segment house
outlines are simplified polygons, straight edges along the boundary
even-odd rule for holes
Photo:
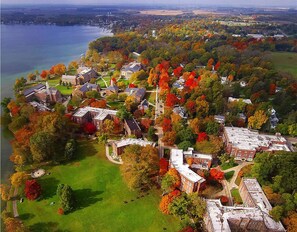
[[[225,76],[220,78],[221,82],[221,84],[227,84],[228,82],[228,78],[229,77]]]
[[[141,129],[138,124],[135,120],[136,119],[133,118],[129,119],[124,119],[124,127],[127,135],[134,135],[138,138],[142,137],[142,134]]]
[[[172,87],[176,88],[180,90],[183,90],[184,89],[185,79],[184,81],[183,77],[180,77],[178,80],[173,83]]]
[[[173,109],[173,113],[174,113],[180,116],[181,118],[186,119],[187,119],[187,113],[184,107],[179,106],[175,106]]]
[[[205,182],[205,179],[199,175],[189,168],[189,165],[186,163],[184,163],[184,151],[181,149],[171,149],[170,160],[170,166],[171,168],[175,168],[179,173],[181,177],[181,184],[180,189],[185,192],[189,194],[194,192],[198,192],[201,186],[201,184]]]
[[[243,87],[241,88],[246,87],[247,83],[244,81],[240,81],[240,86]]]
[[[252,178],[243,178],[240,184],[239,191],[244,204],[244,206],[223,206],[219,200],[206,200],[206,212],[204,218],[207,232],[239,231],[283,232],[286,231],[285,230],[281,222],[276,222],[269,214],[269,212],[272,208],[269,202],[257,180]]]
[[[105,92],[107,96],[114,94],[118,94],[119,90],[118,86],[114,85],[112,87],[112,85],[108,87],[103,91]]]
[[[98,129],[100,129],[103,123],[106,119],[111,119],[112,121],[115,117],[116,118],[117,111],[113,110],[98,108],[91,107],[87,106],[87,107],[80,108],[76,111],[72,117],[72,120],[77,123],[80,124],[84,124],[88,122],[92,122],[97,128]]]
[[[269,110],[270,116],[269,118],[270,122],[270,127],[273,129],[275,129],[279,121],[279,120],[276,115],[276,111],[272,108],[273,109]]]
[[[99,92],[100,90],[100,86],[96,84],[85,83],[84,85],[78,87],[73,91],[72,95],[74,96],[85,97],[86,92],[91,91],[95,91]]]
[[[132,75],[134,73],[141,70],[141,64],[137,62],[132,62],[128,64],[123,66],[120,71],[121,71],[121,77],[126,78],[124,79],[129,79]]]
[[[47,81],[46,83],[46,88],[44,89],[39,90],[35,90],[35,96],[38,100],[40,102],[45,104],[47,103],[51,103],[62,102],[62,96],[60,91],[55,88],[51,87],[50,88]]]
[[[266,151],[290,151],[289,147],[287,146],[287,142],[285,138],[279,135],[281,134],[271,135],[259,134],[259,132],[255,130],[251,130],[246,128],[232,127],[224,127],[223,138],[226,148],[226,152],[235,158],[235,160],[243,160],[252,161],[254,157],[257,152]]]
[[[83,84],[90,81],[93,78],[97,78],[97,73],[94,69],[86,67],[80,67],[78,70],[78,76],[79,84]]]
[[[247,104],[252,104],[251,100],[249,99],[237,98],[229,97],[228,100],[229,104],[231,102],[241,101]]]
[[[127,138],[129,139],[123,139],[119,141],[113,141],[112,144],[113,153],[118,156],[122,154],[123,153],[125,148],[130,145],[139,145],[144,147],[148,145],[153,146],[155,146],[155,143],[147,141],[145,141],[141,139]]]
[[[126,88],[124,92],[129,96],[134,96],[136,101],[138,102],[138,103],[142,101],[146,93],[146,89],[144,88]]]
[[[142,100],[138,106],[138,109],[144,111],[145,111],[149,109],[149,101],[148,103],[147,99],[143,99],[145,100]]]
[[[222,124],[226,123],[225,122],[225,116],[221,115],[214,115],[214,120],[219,123]]]
[[[27,102],[34,101],[32,100],[36,99],[35,95],[36,91],[38,91],[46,88],[47,87],[43,84],[38,84],[30,88],[23,90],[23,94]]]

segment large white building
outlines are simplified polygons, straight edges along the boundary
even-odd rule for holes
[[[276,222],[269,214],[269,212],[272,208],[263,191],[257,180],[253,178],[243,178],[239,189],[244,205],[242,206],[223,206],[219,200],[206,200],[207,207],[204,219],[207,231],[212,232],[220,232],[243,231],[250,231],[273,232],[281,232],[285,231],[284,227],[280,222]]]
[[[288,148],[286,139],[279,134],[273,135],[259,134],[259,132],[255,130],[251,130],[246,128],[232,127],[224,127],[223,140],[226,146],[226,151],[237,160],[245,160],[249,161],[253,160],[254,156],[255,156],[256,152],[267,151],[290,151],[289,146]]]

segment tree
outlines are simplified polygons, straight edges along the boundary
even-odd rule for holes
[[[62,208],[65,213],[72,211],[74,208],[75,201],[74,196],[73,190],[72,189],[69,185],[65,184],[59,184],[57,188],[57,194],[59,198],[60,202]]]
[[[27,180],[25,184],[25,194],[28,200],[34,200],[38,198],[41,194],[41,187],[39,183],[35,180]]]
[[[98,99],[100,96],[99,92],[95,90],[90,90],[92,91],[87,91],[86,93],[86,97],[90,99]]]
[[[210,177],[218,181],[222,180],[223,178],[224,180],[224,172],[217,170],[219,169],[212,168],[210,171]]]
[[[40,77],[44,80],[46,80],[47,79],[49,75],[49,71],[47,70],[43,70],[40,75]]]
[[[178,144],[178,148],[184,150],[185,151],[189,149],[187,148],[194,146],[192,145],[194,144],[189,141],[184,141]]]
[[[3,110],[3,112],[8,113],[9,113],[10,109],[9,111],[8,106],[9,102],[10,104],[11,98],[5,97],[1,102],[1,106]]]
[[[175,190],[171,192],[170,193],[163,196],[159,205],[159,208],[162,213],[166,214],[170,214],[169,206],[173,200],[181,194],[182,193],[178,190]]]
[[[1,198],[3,201],[7,201],[10,200],[10,188],[9,186],[5,184],[1,184],[0,187]]]
[[[165,104],[167,107],[172,107],[177,104],[179,100],[178,99],[176,95],[171,93],[169,93],[166,95],[166,99]]]
[[[102,125],[101,131],[106,134],[109,135],[113,133],[115,126],[115,125],[114,121],[110,120],[111,119],[108,119],[104,120],[104,121]]]
[[[186,193],[182,193],[181,195],[177,197],[170,203],[169,208],[170,213],[174,215],[175,216],[180,217],[180,219],[184,218],[188,213],[188,210],[190,206],[191,202],[190,202]]]
[[[158,139],[157,135],[155,133],[155,128],[152,126],[150,126],[148,130],[148,140],[151,141],[157,141]]]
[[[4,220],[5,230],[7,232],[23,232],[28,231],[21,220],[18,218],[8,217]]]
[[[165,145],[170,146],[174,145],[176,140],[176,132],[174,131],[168,131],[170,132],[165,132],[163,138],[162,136],[162,141]]]
[[[123,163],[120,168],[122,176],[130,189],[137,190],[141,190],[151,188],[154,182],[154,177],[158,176],[159,170],[159,161],[158,150],[151,146],[142,147],[138,145],[130,145],[125,148],[124,152],[121,156],[123,161]]]
[[[32,81],[36,80],[36,75],[33,73],[29,73],[27,76],[27,80],[31,82]]]
[[[58,102],[57,102],[54,107],[56,113],[57,112],[59,114],[64,115],[66,110],[66,107],[62,104]]]
[[[132,96],[128,96],[125,101],[125,105],[127,110],[128,111],[130,112],[135,110],[137,108],[137,104],[136,99],[135,97],[131,95]]]
[[[86,134],[94,134],[97,130],[96,126],[92,123],[90,122],[88,122],[83,125],[83,129]]]
[[[283,212],[284,210],[282,206],[276,206],[274,207],[273,207],[271,211],[269,213],[275,221],[278,221],[276,222],[280,221],[281,217],[282,219]]]
[[[206,209],[206,204],[204,200],[200,197],[199,197],[197,192],[189,194],[189,198],[190,202],[191,202],[189,210],[189,217],[195,220],[193,221],[196,222],[197,222],[202,220]]]
[[[198,132],[197,142],[201,142],[207,140],[208,140],[208,136],[206,132],[200,132],[199,134]]]
[[[55,156],[55,151],[57,138],[51,133],[40,131],[41,132],[36,132],[30,139],[30,149],[32,154],[33,160],[37,162],[41,162],[49,159]]]
[[[11,183],[12,185],[16,187],[18,187],[22,185],[25,181],[27,178],[28,180],[28,175],[24,172],[16,172],[10,177]]]
[[[69,139],[71,140],[68,140],[65,146],[65,148],[64,155],[65,159],[70,160],[73,158],[76,148],[76,141],[73,139]]]
[[[171,122],[172,121],[168,118],[164,118],[162,122],[162,128],[164,132],[166,132],[170,131],[172,127]]]
[[[288,232],[292,232],[297,231],[297,213],[296,211],[293,211],[289,212],[287,217],[285,218],[284,219],[284,223],[286,226]]]
[[[248,125],[250,128],[257,129],[261,129],[262,125],[268,120],[268,118],[264,111],[263,110],[259,110],[257,111],[256,111],[254,115],[248,118]]]
[[[127,111],[126,107],[121,107],[118,111],[116,115],[116,116],[122,120],[131,118],[132,116],[132,114],[131,113]]]
[[[169,163],[165,158],[161,158],[159,162],[160,169],[159,174],[162,176],[167,173],[169,165]]]

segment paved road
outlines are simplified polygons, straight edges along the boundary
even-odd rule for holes
[[[160,127],[154,127],[157,129],[158,141],[159,157],[162,158],[164,157],[164,143],[162,142],[163,132],[162,128]]]

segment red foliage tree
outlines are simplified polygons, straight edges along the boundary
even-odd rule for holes
[[[88,122],[84,124],[83,127],[84,132],[88,134],[93,134],[95,133],[97,129],[95,125],[92,123]]]
[[[214,67],[214,71],[215,69],[217,71],[219,68],[221,64],[219,60]]]
[[[270,95],[274,95],[276,92],[276,84],[272,83],[271,82],[269,89],[269,93]]]
[[[171,120],[167,118],[164,118],[162,124],[162,126],[163,132],[167,132],[171,130],[172,129]]]
[[[175,94],[169,93],[166,95],[166,99],[165,104],[167,107],[172,107],[177,104],[179,100]]]
[[[193,89],[198,86],[198,84],[197,79],[196,79],[191,75],[187,80],[185,83],[185,86],[192,90]]]
[[[204,141],[208,139],[208,136],[206,132],[200,132],[199,134],[198,132],[197,142],[200,142]]]
[[[219,169],[214,169],[214,168],[210,170],[210,177],[218,181],[223,179],[224,177],[224,172],[217,170]]]
[[[144,128],[145,131],[148,131],[149,128],[152,124],[152,120],[148,118],[143,118],[142,120],[141,118],[140,124],[142,128]]]
[[[228,201],[228,197],[224,196],[220,196],[220,200],[223,205],[228,203],[229,199]]]
[[[159,169],[159,174],[162,175],[166,174],[166,173],[168,170],[169,163],[165,158],[161,158],[159,162],[160,170]]]
[[[43,70],[40,75],[40,76],[42,79],[46,79],[48,77],[49,73],[49,71],[45,70]]]
[[[60,215],[64,215],[64,210],[61,208],[59,208],[57,213]]]
[[[181,73],[183,69],[180,65],[179,67],[175,68],[173,71],[174,76],[179,77],[180,77]]]
[[[90,106],[92,107],[99,108],[106,108],[107,105],[106,100],[102,99],[103,100],[96,100],[92,102],[90,102]]]
[[[195,230],[190,226],[188,226],[179,231],[180,232],[195,232]]]
[[[129,84],[129,88],[136,88],[137,86],[135,84],[131,83]]]
[[[41,187],[39,183],[35,180],[27,180],[25,184],[25,194],[28,200],[34,200],[38,198],[41,194]]]
[[[160,79],[159,78],[159,83],[160,89],[164,91],[164,90],[168,90],[169,89],[169,85],[168,85],[170,78],[168,72],[163,69],[162,70],[162,71],[159,77]]]
[[[186,109],[191,113],[195,113],[196,111],[196,102],[192,100],[188,100],[186,104]]]

